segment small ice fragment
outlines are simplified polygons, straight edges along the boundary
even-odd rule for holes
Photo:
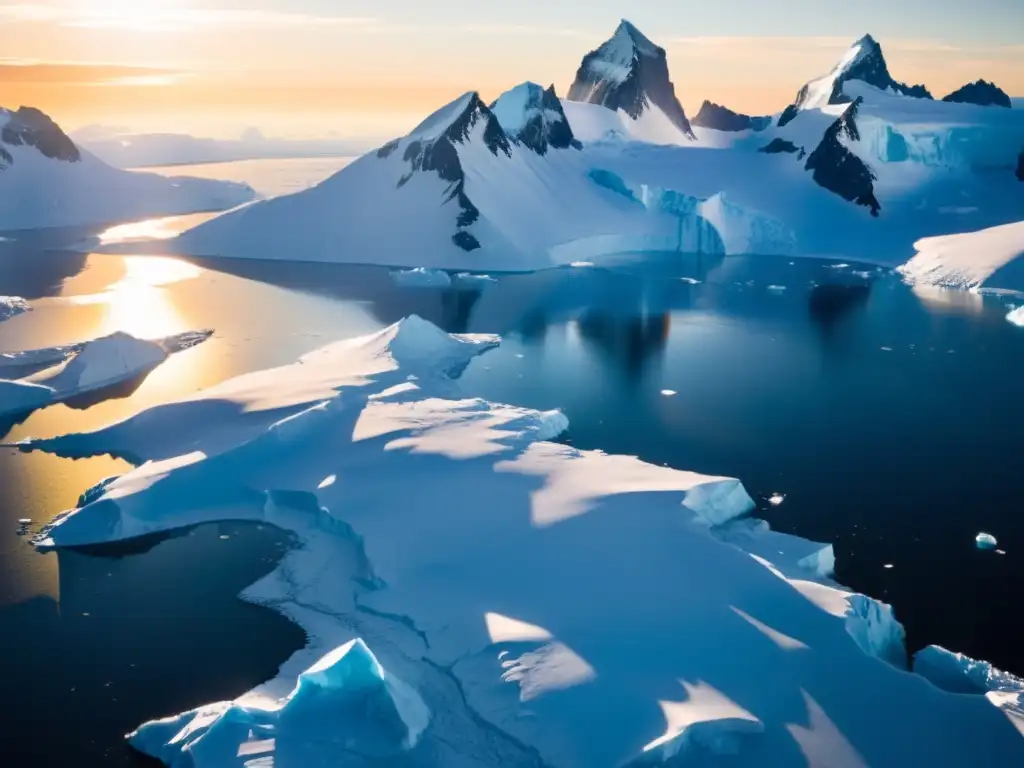
[[[785,495],[780,493],[774,493],[768,500],[770,504],[774,506],[778,506],[782,504],[785,499]]]
[[[892,564],[885,564],[883,567],[886,569],[893,569],[894,565]]]
[[[828,265],[828,268],[835,269],[841,269],[848,268],[850,265],[846,263],[838,263],[836,264]]]
[[[520,353],[518,353],[514,356],[519,359],[523,359],[524,357],[524,355]]]
[[[226,534],[223,534],[219,536],[220,541],[221,540],[227,540],[231,537],[230,536]]]
[[[693,285],[701,284],[702,281],[696,279],[691,277],[682,277],[680,281]]]
[[[1017,326],[1024,327],[1024,305],[1011,310],[1006,316],[1006,320]]]
[[[893,351],[893,347],[883,346],[879,349],[886,352],[890,352]]]
[[[323,489],[329,487],[335,483],[337,478],[335,474],[331,474],[322,480],[317,487],[319,489]]]
[[[678,393],[674,390],[668,389],[662,389],[660,394],[667,397],[675,396]]]
[[[587,261],[577,261],[570,264],[571,267],[580,268],[593,267],[595,263]]]
[[[994,549],[997,545],[997,538],[989,533],[981,532],[975,538],[976,545],[979,549],[986,550]]]
[[[995,552],[1000,555],[1005,555],[1006,553],[1007,552],[1001,549],[996,549]]]
[[[786,291],[786,286],[780,285],[768,285],[767,288],[768,291],[780,293]]]
[[[32,522],[33,521],[29,518],[22,518],[18,520],[18,524],[22,526],[27,526],[31,524]]]

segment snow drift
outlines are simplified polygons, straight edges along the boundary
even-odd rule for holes
[[[775,532],[745,516],[754,506],[739,481],[652,466],[638,460],[546,442],[566,427],[564,416],[463,397],[452,378],[499,340],[493,337],[449,335],[414,316],[371,336],[332,344],[289,366],[242,376],[182,401],[159,406],[97,432],[31,442],[24,447],[75,456],[109,453],[130,458],[137,469],[98,485],[40,534],[39,546],[54,547],[121,540],[215,520],[257,520],[294,532],[299,542],[272,573],[246,590],[245,598],[277,609],[306,629],[309,646],[284,664],[276,678],[239,699],[141,726],[131,743],[172,765],[296,768],[358,760],[410,766],[614,766],[715,760],[726,753],[750,765],[1009,764],[1024,758],[1024,743],[1005,712],[983,698],[949,695],[904,670],[902,631],[888,607],[829,582],[832,548]]]
[[[248,185],[195,178],[169,178],[153,174],[128,172],[113,168],[89,153],[79,149],[49,117],[34,108],[22,107],[15,112],[0,108],[0,230],[31,229],[101,223],[149,217],[226,209],[251,200],[255,194]]]

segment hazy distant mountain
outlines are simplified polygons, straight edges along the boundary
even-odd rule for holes
[[[132,134],[114,129],[105,130],[102,126],[89,126],[72,134],[73,138],[85,148],[112,165],[123,168],[208,163],[267,158],[324,157],[343,157],[359,155],[372,148],[374,142],[336,139],[290,139],[268,138],[257,128],[247,128],[238,139],[213,139],[173,133]]]

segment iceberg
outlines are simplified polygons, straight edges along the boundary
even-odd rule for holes
[[[13,379],[0,378],[0,418],[22,417],[35,409],[104,391],[119,385],[135,381],[147,374],[173,353],[204,341],[213,332],[190,332],[154,341],[139,339],[123,331],[79,344],[0,355],[0,375],[16,372],[23,378]]]
[[[35,543],[44,548],[119,541],[211,521],[251,520],[293,532],[297,543],[273,572],[245,590],[244,598],[278,611],[304,627],[308,646],[283,664],[276,677],[237,699],[143,725],[131,737],[134,746],[170,765],[299,768],[340,763],[357,754],[367,763],[431,766],[516,765],[594,768],[716,758],[728,754],[745,765],[826,764],[831,754],[851,756],[850,765],[1007,764],[1024,759],[1024,742],[1004,711],[982,697],[954,696],[905,671],[904,633],[889,607],[832,582],[832,547],[782,534],[747,516],[755,505],[738,480],[649,465],[636,458],[582,450],[549,441],[567,426],[564,416],[468,397],[455,380],[465,367],[500,341],[494,336],[450,335],[414,316],[373,335],[330,344],[289,366],[251,373],[96,431],[26,442],[21,447],[69,456],[108,454],[129,458],[135,469],[96,486],[39,532]],[[366,706],[352,706],[354,689],[364,691]]]
[[[174,764],[187,753],[195,765],[245,766],[264,755],[272,755],[275,766],[321,765],[324,755],[330,755],[332,762],[383,760],[414,748],[430,721],[431,713],[414,689],[385,670],[363,642],[357,638],[331,651],[299,675],[294,689],[285,699],[263,707],[225,702],[210,705],[167,719],[149,723],[127,737],[135,748]]]

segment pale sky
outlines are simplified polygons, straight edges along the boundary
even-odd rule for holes
[[[488,99],[523,80],[551,83],[564,95],[584,54],[610,36],[623,14],[668,52],[670,71],[686,111],[694,115],[705,97],[751,114],[781,111],[804,82],[829,70],[848,45],[868,31],[882,43],[894,78],[926,85],[939,97],[979,76],[994,81],[1014,96],[1024,96],[1024,0],[857,0],[710,0],[584,0],[520,0],[502,3],[466,0],[46,0],[37,3],[0,1],[3,56],[0,60],[0,106],[36,105],[70,129],[92,123],[220,136],[234,135],[250,124],[276,135],[387,137],[406,131],[425,114],[466,90],[478,90]]]

